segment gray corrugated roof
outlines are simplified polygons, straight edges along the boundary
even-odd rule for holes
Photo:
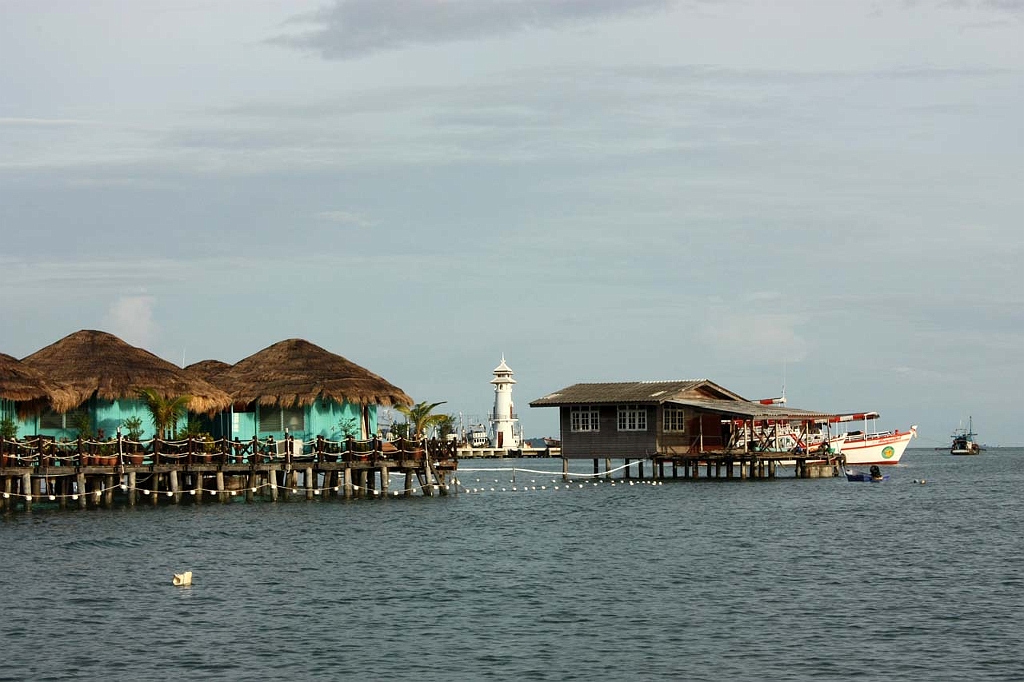
[[[721,414],[760,419],[825,419],[835,415],[820,412],[786,407],[782,405],[766,405],[743,401],[720,400],[693,398],[683,398],[667,401],[673,403],[703,409]]]
[[[566,405],[577,404],[627,403],[662,403],[704,385],[710,385],[725,391],[704,378],[697,380],[655,381],[600,383],[581,383],[570,386],[530,402],[531,407]]]

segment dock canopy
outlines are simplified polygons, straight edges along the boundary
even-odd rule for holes
[[[93,330],[80,330],[24,358],[22,363],[63,386],[68,392],[67,397],[53,403],[54,411],[65,412],[78,407],[94,396],[100,400],[139,399],[139,390],[152,389],[165,398],[191,396],[188,408],[193,413],[213,413],[229,407],[232,399],[226,392],[148,351],[131,345],[109,333]]]
[[[383,378],[339,355],[334,354],[308,341],[301,339],[289,339],[277,343],[238,362],[215,377],[216,382],[227,390],[236,404],[253,404],[287,407],[312,405],[318,399],[332,400],[342,403],[369,405],[411,405],[415,402],[406,393]]]
[[[26,365],[10,355],[0,353],[0,398],[15,403],[18,414],[23,416],[56,405],[67,404],[73,398],[69,391],[45,377],[42,373]]]
[[[674,399],[665,402],[672,404],[690,407],[698,410],[715,413],[730,418],[760,421],[802,421],[823,423],[838,421],[837,415],[813,411],[785,407],[781,404],[768,404],[749,402],[740,402],[728,400],[698,399]]]

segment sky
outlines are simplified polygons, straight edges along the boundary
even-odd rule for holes
[[[1021,410],[1024,403],[1024,232],[1024,0],[845,1],[797,0],[146,0],[0,0],[0,264],[5,294],[0,316],[0,351],[22,358],[80,329],[103,329],[179,365],[213,358],[233,363],[282,339],[302,337],[381,375],[411,395],[471,422],[484,419],[493,404],[492,371],[504,357],[518,380],[513,395],[526,437],[557,436],[557,410],[527,403],[573,383],[707,378],[751,400],[785,394],[791,407],[829,411],[879,411],[879,428],[920,429],[913,447],[942,447],[968,418],[988,445],[1022,445]]]

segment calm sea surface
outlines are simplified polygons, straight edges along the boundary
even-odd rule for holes
[[[106,510],[16,512],[0,518],[0,680],[350,679],[417,680],[1024,680],[1024,504],[1024,449],[994,449],[972,458],[912,449],[883,485],[828,480],[722,481],[565,485],[559,478],[561,460],[463,460],[463,469],[520,467],[512,483],[510,471],[462,472],[462,481],[471,491],[445,497],[185,505]],[[171,576],[186,570],[195,572],[192,588],[172,587]],[[590,471],[587,461],[573,464],[573,470]]]

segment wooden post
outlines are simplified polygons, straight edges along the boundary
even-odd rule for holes
[[[179,487],[179,478],[177,469],[175,468],[170,471],[168,475],[169,479],[169,487],[172,494],[172,498],[175,504],[180,504],[181,498],[181,493]]]
[[[224,504],[227,500],[227,496],[225,492],[225,482],[223,470],[218,469],[216,473],[216,483],[218,494],[218,501]]]
[[[625,458],[624,460],[623,479],[629,479],[631,476],[630,468],[631,464],[631,459]]]
[[[32,505],[32,497],[31,474],[27,473],[22,475],[22,491],[24,502],[24,507],[25,511],[31,511]]]
[[[351,467],[346,466],[343,470],[343,495],[345,499],[351,498],[353,494],[352,473]]]
[[[86,478],[83,472],[79,471],[76,475],[76,482],[78,498],[78,505],[79,509],[85,509],[87,505],[86,492]]]
[[[406,469],[405,474],[405,484],[404,495],[408,497],[413,494],[413,483],[414,471],[411,469]]]
[[[312,500],[315,495],[316,482],[314,478],[314,471],[312,467],[307,467],[304,471],[304,478],[306,489],[306,500]]]
[[[611,459],[606,457],[605,462],[605,478],[610,481],[612,477],[611,474]]]
[[[424,460],[424,471],[427,485],[424,489],[425,493],[433,496],[435,479],[435,473],[431,465],[429,457],[425,455]]]
[[[277,482],[277,471],[272,467],[268,469],[267,475],[270,488],[272,501],[277,502],[279,494]]]
[[[54,481],[54,494],[57,495],[58,507],[62,510],[67,508],[67,498],[65,495],[67,486],[70,479],[66,476],[62,476]]]
[[[390,486],[390,475],[388,467],[385,465],[380,466],[380,478],[381,486],[380,484],[381,491],[384,496],[387,496]]]
[[[569,479],[569,473],[568,458],[562,456],[562,478],[564,482],[568,483]]]

